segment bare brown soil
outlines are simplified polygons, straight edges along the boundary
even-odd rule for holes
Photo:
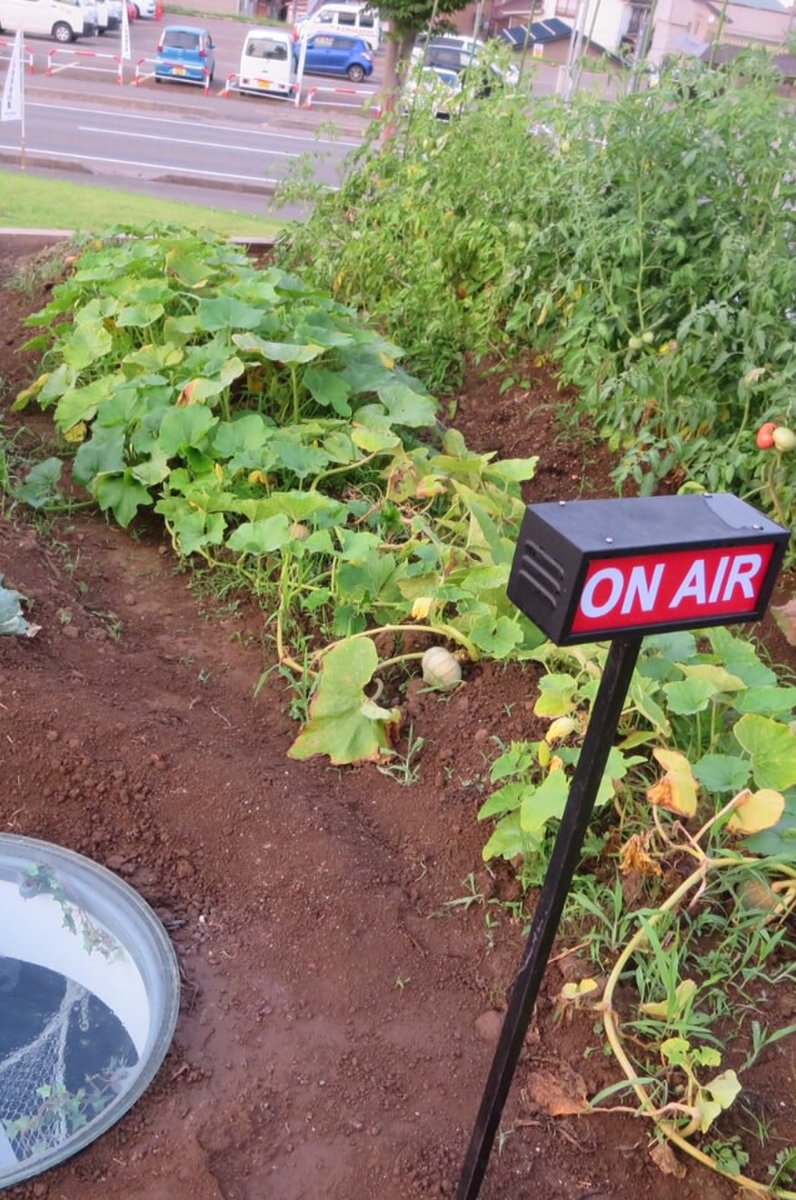
[[[284,754],[297,729],[287,713],[291,693],[276,672],[253,698],[263,663],[261,617],[246,608],[232,614],[210,603],[178,565],[157,528],[125,534],[94,513],[50,524],[8,506],[0,519],[0,571],[28,598],[38,637],[0,639],[0,828],[67,845],[118,872],[151,903],[173,938],[183,975],[182,1010],[174,1044],[152,1088],[111,1132],[61,1167],[7,1193],[9,1200],[262,1200],[425,1200],[452,1195],[523,941],[521,923],[497,908],[498,927],[487,930],[484,905],[454,907],[469,874],[485,898],[516,895],[509,877],[493,879],[480,865],[484,831],[476,821],[496,740],[534,736],[535,673],[518,667],[477,666],[450,701],[409,688],[414,733],[426,739],[418,782],[406,788],[372,768],[342,771],[318,762],[298,765]],[[662,1174],[649,1157],[650,1128],[631,1116],[548,1117],[527,1091],[529,1072],[580,1073],[591,1094],[618,1079],[612,1060],[591,1052],[593,1013],[554,1022],[551,1002],[572,966],[572,956],[551,967],[503,1119],[505,1135],[493,1156],[482,1193],[485,1200],[732,1200],[734,1185],[692,1165],[684,1181]],[[472,371],[454,420],[475,448],[542,456],[532,498],[610,494],[610,459],[595,440],[570,437],[558,414],[566,403],[543,364],[530,365],[533,388],[499,393],[497,376]],[[15,353],[25,336],[19,319],[40,302],[8,285],[20,255],[8,249],[0,258],[3,315],[0,366],[4,405],[34,376],[35,358]],[[768,1051],[754,1084],[761,1113],[777,1115],[796,1078],[793,1038]],[[25,413],[26,439],[47,437],[47,422]],[[20,417],[5,416],[11,430],[22,428]]]

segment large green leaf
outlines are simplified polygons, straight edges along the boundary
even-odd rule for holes
[[[35,465],[28,473],[23,481],[13,489],[14,498],[21,500],[34,508],[42,508],[59,497],[58,487],[63,467],[62,461],[55,457],[50,457]]]
[[[664,685],[663,690],[667,698],[668,707],[671,712],[678,715],[691,715],[706,709],[711,699],[717,694],[717,690],[712,682],[698,678],[688,678],[684,680],[672,682]]]
[[[759,787],[782,791],[796,784],[796,733],[786,725],[756,714],[746,714],[736,724],[733,731],[737,740],[752,758],[752,770],[755,781]]]
[[[129,327],[136,328],[148,326],[163,316],[164,308],[162,303],[136,303],[120,308],[115,317],[116,323],[120,328]]]
[[[245,333],[232,335],[232,340],[238,348],[245,352],[258,354],[265,359],[282,363],[288,365],[295,365],[309,362],[325,353],[326,347],[312,344],[299,344],[268,341],[254,334]]]
[[[516,646],[523,640],[523,632],[516,621],[506,616],[495,617],[491,614],[482,614],[475,619],[469,629],[470,638],[478,648],[494,658],[501,659],[508,657]]]
[[[220,421],[213,434],[213,448],[216,455],[228,461],[229,468],[233,470],[258,468],[262,470],[269,470],[271,463],[275,463],[275,456],[269,455],[268,463],[264,462],[263,450],[273,433],[273,427],[267,426],[263,417],[258,413],[249,412],[236,417],[231,421]]]
[[[251,330],[257,329],[263,319],[263,309],[244,303],[230,295],[221,295],[211,298],[203,298],[198,305],[196,316],[201,327],[208,332],[232,329]]]
[[[796,687],[765,685],[764,686],[750,687],[732,698],[732,707],[740,713],[754,713],[765,716],[787,718],[791,716],[796,705]]]
[[[695,775],[709,792],[727,792],[736,794],[747,785],[751,771],[749,762],[739,757],[723,754],[706,754],[695,763],[693,769]]]
[[[96,415],[99,405],[110,395],[113,384],[112,376],[102,376],[86,386],[71,389],[62,396],[55,409],[55,420],[62,432],[66,432],[81,421],[89,421]]]
[[[325,407],[330,407],[343,417],[348,417],[352,411],[348,400],[351,394],[351,387],[342,374],[321,368],[311,367],[304,372],[303,383],[308,389],[317,403]]]
[[[288,544],[291,539],[290,522],[284,512],[259,521],[242,523],[228,538],[228,546],[232,551],[261,555],[272,553]]]
[[[563,813],[568,794],[569,784],[567,776],[563,769],[557,769],[550,772],[539,787],[531,790],[523,799],[520,811],[522,830],[527,833],[538,834],[549,820],[560,818]]]
[[[399,382],[391,382],[378,388],[378,396],[387,411],[391,423],[409,428],[434,426],[436,419],[436,403],[431,396],[418,393],[406,385]]]
[[[123,428],[107,428],[95,424],[92,428],[92,436],[80,446],[76,454],[72,469],[73,477],[78,484],[88,487],[96,475],[121,472],[125,466],[125,440]]]
[[[374,643],[368,638],[355,638],[341,643],[323,656],[317,690],[311,702],[309,721],[288,751],[291,758],[302,759],[324,754],[336,765],[368,761],[378,761],[390,752],[390,730],[400,719],[400,709],[385,710],[367,698],[363,689],[369,683],[378,664],[378,655]]]
[[[75,326],[71,335],[63,344],[61,351],[64,362],[78,371],[85,369],[110,353],[113,343],[112,336],[99,321],[94,324],[83,323]]]
[[[206,286],[213,273],[212,267],[203,255],[201,246],[197,244],[185,243],[175,245],[167,252],[166,259],[167,269],[175,275],[182,283],[192,288],[200,288]]]
[[[498,822],[491,836],[483,849],[482,854],[484,862],[499,856],[509,861],[519,855],[526,855],[538,847],[538,840],[523,830],[519,812],[511,812]]]
[[[136,515],[138,508],[152,503],[152,499],[147,489],[135,480],[131,471],[127,470],[120,474],[104,475],[97,478],[94,485],[94,493],[102,509],[111,510],[119,523],[125,528]]]
[[[170,409],[163,418],[158,439],[158,445],[161,452],[170,457],[185,451],[186,447],[199,446],[204,442],[209,431],[217,424],[218,418],[205,405],[188,405],[190,406]]]

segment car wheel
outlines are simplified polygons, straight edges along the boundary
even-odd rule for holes
[[[57,22],[52,29],[52,35],[57,42],[61,44],[66,44],[74,41],[74,35],[70,26],[64,22]]]
[[[358,64],[352,64],[347,71],[347,76],[349,80],[356,83],[361,82],[364,78],[364,70],[362,66]]]

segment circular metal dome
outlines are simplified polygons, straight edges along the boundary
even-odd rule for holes
[[[76,1153],[114,1124],[136,1101],[154,1077],[171,1042],[179,1010],[179,973],[174,949],[154,912],[132,888],[101,866],[76,853],[48,843],[16,835],[0,834],[0,1103],[0,1189],[36,1175]]]

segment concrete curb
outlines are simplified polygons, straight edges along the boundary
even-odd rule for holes
[[[68,229],[48,228],[36,228],[0,227],[0,238],[11,240],[23,240],[57,242],[73,239],[78,231]],[[275,244],[275,238],[259,238],[249,235],[233,235],[226,239],[230,243],[244,248],[250,253],[264,253],[273,248]]]

